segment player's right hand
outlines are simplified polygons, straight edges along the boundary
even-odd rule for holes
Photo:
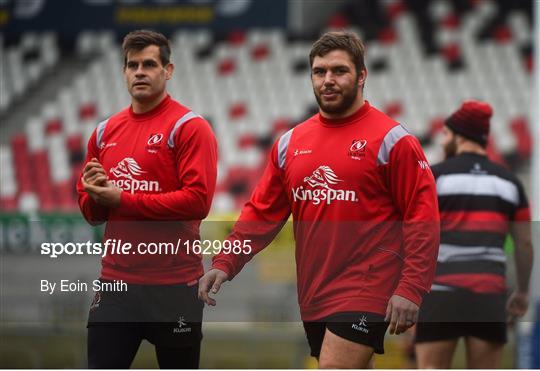
[[[209,296],[210,290],[214,294],[218,293],[222,283],[228,280],[228,275],[224,272],[218,269],[210,269],[199,281],[198,298],[204,302],[208,305],[215,306],[217,302]]]
[[[83,170],[83,178],[85,182],[93,186],[106,186],[107,176],[105,170],[96,158],[92,158],[85,166]]]

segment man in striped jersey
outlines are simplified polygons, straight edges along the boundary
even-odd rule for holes
[[[425,299],[420,311],[416,337],[416,350],[419,368],[450,368],[458,338],[465,337],[468,368],[499,368],[503,346],[506,341],[506,318],[522,317],[527,310],[529,298],[529,283],[533,258],[530,223],[530,213],[527,199],[521,182],[506,169],[492,162],[487,158],[486,151],[492,109],[490,105],[477,101],[467,101],[445,121],[443,146],[448,159],[432,168],[436,180],[441,222],[441,239],[436,274],[431,292]],[[502,247],[509,232],[515,242],[515,256],[517,277],[516,288],[507,301],[506,296],[505,272],[506,258]]]

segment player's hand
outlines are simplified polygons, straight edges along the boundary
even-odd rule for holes
[[[93,185],[89,183],[82,176],[81,180],[83,187],[84,191],[88,193],[93,200],[97,203],[103,206],[110,207],[116,207],[120,206],[120,201],[122,190],[106,180],[102,174],[96,178],[98,182],[105,185]]]
[[[199,281],[198,298],[204,302],[208,305],[215,306],[217,302],[209,296],[209,290],[214,294],[218,293],[222,283],[228,280],[228,275],[224,272],[218,269],[210,269]]]
[[[387,307],[385,321],[390,322],[389,327],[389,333],[398,335],[404,332],[411,327],[417,322],[419,309],[418,305],[407,299],[398,295],[393,295],[390,299]]]
[[[104,186],[106,185],[107,176],[105,170],[96,158],[92,158],[89,162],[87,162],[83,170],[83,174],[82,176],[85,182],[91,185],[95,185]]]
[[[529,294],[526,292],[514,291],[509,298],[507,303],[508,323],[513,324],[516,318],[524,316],[527,311],[529,303]]]

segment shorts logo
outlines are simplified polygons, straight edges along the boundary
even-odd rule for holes
[[[112,179],[110,180],[115,186],[120,188],[133,194],[136,191],[145,191],[156,192],[161,191],[158,181],[139,180],[135,178],[145,173],[135,160],[135,159],[128,157],[120,161],[117,166],[110,169],[110,173],[117,178],[125,178],[116,180]]]
[[[354,323],[351,325],[352,329],[363,332],[367,334],[369,333],[369,329],[367,327],[367,319],[365,315],[362,315],[362,316],[359,320],[358,324]]]
[[[177,322],[178,323],[178,327],[173,328],[173,333],[187,333],[191,332],[192,328],[187,326],[189,325],[185,322],[185,320],[184,316],[180,316]]]
[[[304,186],[292,189],[293,198],[294,202],[301,201],[312,201],[313,205],[317,205],[325,200],[328,205],[334,200],[356,202],[358,201],[355,191],[349,190],[339,190],[333,189],[333,187],[344,180],[340,180],[333,170],[329,166],[323,165],[317,168],[311,175],[304,178],[304,182],[310,187],[304,190]]]
[[[355,160],[360,160],[364,158],[366,154],[366,152],[367,140],[363,139],[355,139],[352,143],[350,147],[349,146],[348,155],[349,157]]]

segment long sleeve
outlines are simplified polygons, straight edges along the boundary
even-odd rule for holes
[[[439,216],[437,194],[434,179],[418,140],[412,136],[408,135],[398,141],[390,153],[387,175],[387,180],[393,200],[399,210],[402,218],[404,263],[400,279],[394,294],[404,297],[420,305],[423,294],[429,292],[435,274],[440,235]]]
[[[109,209],[96,203],[83,189],[83,186],[81,181],[82,173],[77,183],[78,201],[79,206],[82,213],[87,222],[92,225],[98,225],[108,221]],[[96,131],[94,131],[89,139],[87,147],[87,152],[84,164],[88,163],[93,158],[99,159],[99,153],[96,140]]]
[[[121,197],[121,207],[123,213],[143,219],[162,220],[201,220],[206,217],[210,209],[215,189],[217,173],[217,142],[210,126],[207,122],[199,118],[195,118],[181,126],[175,138],[177,170],[177,175],[181,185],[178,190],[159,194],[146,194],[122,192]]]
[[[250,199],[243,208],[240,216],[228,238],[231,241],[243,241],[250,240],[251,254],[220,253],[213,258],[213,268],[219,269],[227,273],[231,280],[253,256],[270,244],[286,222],[291,212],[289,201],[283,185],[282,170],[277,165],[277,145],[274,145],[269,162],[260,181],[253,192]]]

